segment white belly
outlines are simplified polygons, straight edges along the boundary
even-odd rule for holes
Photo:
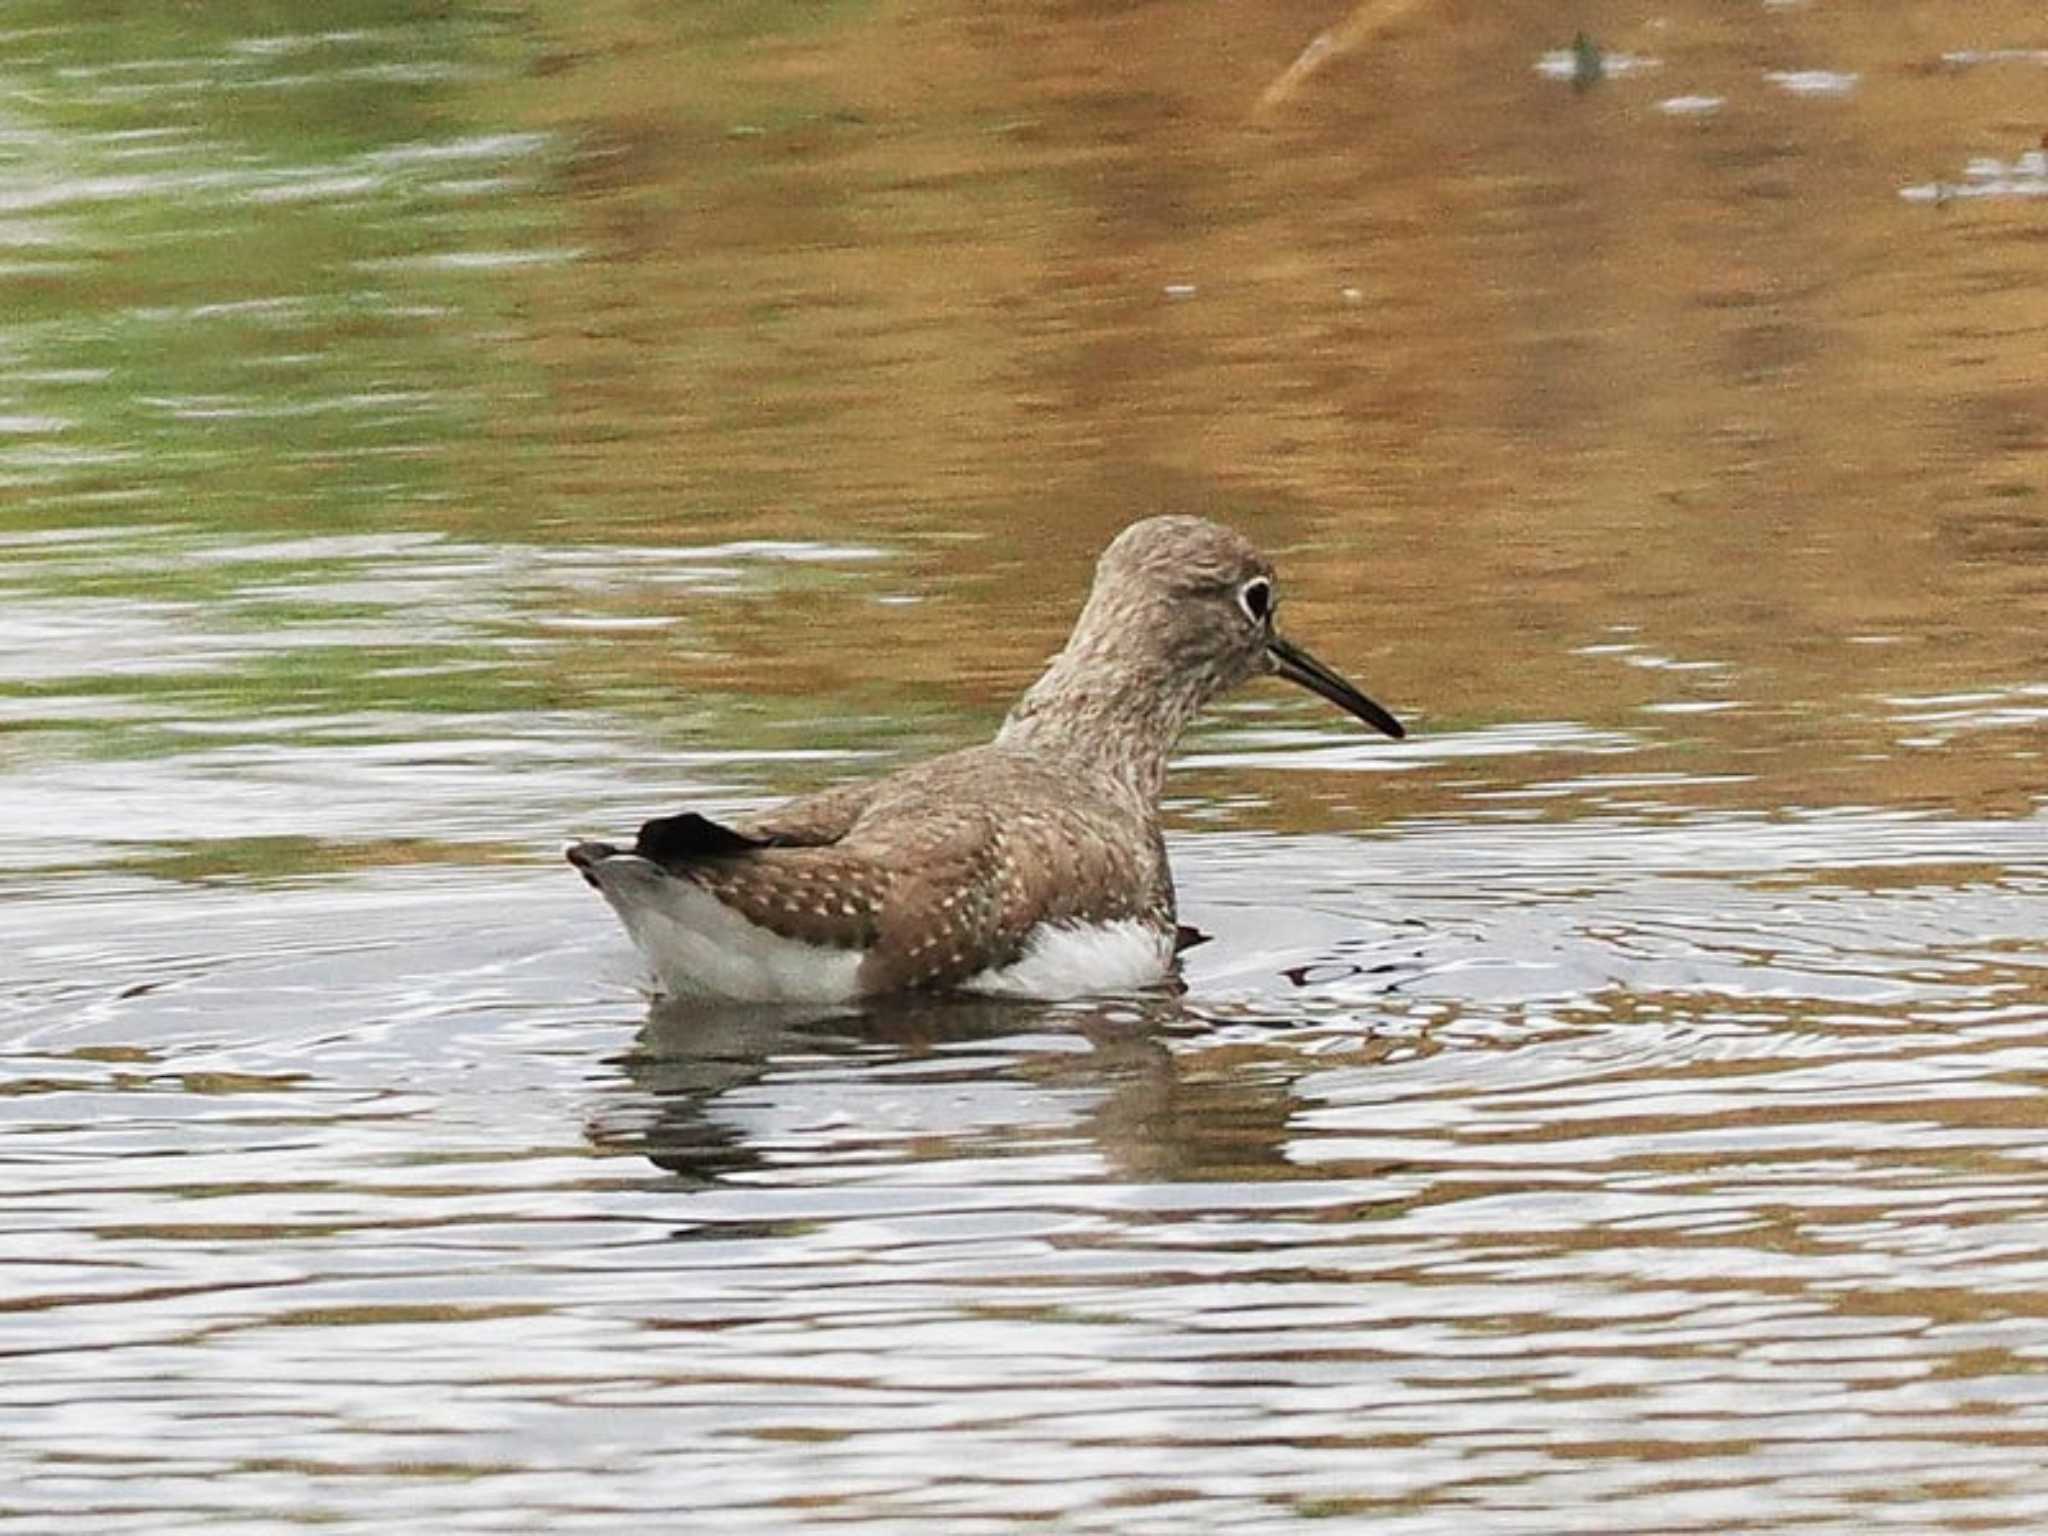
[[[1055,1000],[1146,987],[1163,979],[1171,970],[1174,953],[1174,935],[1130,918],[1103,924],[1080,926],[1042,926],[1033,933],[1023,956],[1007,967],[983,971],[963,984],[967,990],[989,994]]]

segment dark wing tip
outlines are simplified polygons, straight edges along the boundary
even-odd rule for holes
[[[750,837],[693,812],[650,820],[641,826],[634,850],[636,854],[658,864],[671,865],[706,859],[734,857],[770,845],[762,840]]]

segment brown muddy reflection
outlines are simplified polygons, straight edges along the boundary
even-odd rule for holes
[[[1036,1094],[1090,1096],[1093,1104],[1076,1122],[1101,1161],[1101,1174],[1125,1180],[1217,1180],[1285,1176],[1290,1084],[1301,1068],[1291,1053],[1225,1047],[1182,1055],[1172,1041],[1204,1033],[1210,1024],[1176,996],[1137,997],[1100,1005],[1059,1006],[939,995],[893,999],[856,1009],[723,1006],[663,999],[653,1006],[632,1050],[618,1062],[636,1093],[608,1099],[588,1130],[594,1145],[607,1150],[631,1150],[694,1185],[764,1166],[770,1152],[721,1111],[721,1102],[754,1089],[771,1073],[835,1058],[923,1062],[966,1083],[990,1077],[992,1068]],[[993,1128],[962,1140],[932,1134],[906,1148],[882,1134],[867,1155],[937,1161],[996,1150],[1028,1150],[1032,1137],[1013,1138]]]
[[[1837,1524],[1879,1501],[2018,1529],[2041,1504],[2040,1480],[2016,1471],[2039,1446],[2041,986],[2027,955],[1978,938],[2002,908],[1986,893],[1975,919],[1925,914],[1945,932],[1904,961],[1913,1018],[1888,1011],[1875,910],[1803,934],[1737,931],[1764,965],[1805,943],[1805,969],[1760,977],[1736,954],[1698,974],[1718,1003],[1685,988],[1602,989],[1508,1022],[1472,989],[1436,1016],[1397,1004],[1325,1021],[1198,1014],[1184,999],[1092,1009],[919,1001],[813,1021],[658,1009],[642,1033],[624,1104],[654,1100],[694,1148],[706,1123],[752,1155],[727,1183],[687,1161],[664,1278],[717,1322],[678,1353],[685,1381],[830,1451],[804,1473],[870,1515],[897,1507],[891,1492],[858,1492],[854,1471],[894,1452],[899,1419],[1003,1384],[1005,1402],[916,1445],[951,1470],[962,1510],[1002,1499],[1025,1472],[979,1466],[973,1449],[1030,1446],[1050,1435],[1089,1476],[1061,1507],[1090,1513],[1092,1478],[1121,1501],[1176,1486],[1205,1455],[1313,1462],[1316,1476],[1188,1486],[1205,1507],[1270,1498],[1292,1513],[1396,1520],[1396,1529],[1515,1528],[1527,1514],[1615,1501],[1606,1529],[1721,1529],[1750,1507]],[[1849,992],[1827,998],[1828,953]]]
[[[499,426],[489,453],[518,467],[518,499],[654,540],[760,532],[877,540],[916,551],[918,592],[942,572],[944,600],[876,611],[866,583],[698,614],[717,655],[614,640],[571,664],[656,674],[674,688],[838,699],[940,693],[952,708],[997,712],[1059,639],[1101,542],[1131,516],[1176,505],[1228,515],[1291,558],[1297,622],[1431,729],[1512,717],[1643,727],[1655,767],[1771,769],[1768,786],[1722,793],[1726,803],[1955,800],[2011,815],[2030,805],[2039,775],[2008,750],[1931,758],[1887,701],[2041,678],[2039,558],[2048,548],[2036,334],[2045,316],[2028,199],[1933,206],[1898,195],[2034,134],[2034,74],[2024,62],[1944,62],[1967,42],[1926,6],[1870,18],[1823,6],[1740,9],[1693,0],[1646,20],[1597,8],[1578,19],[1605,49],[1655,63],[1578,93],[1535,66],[1572,39],[1551,14],[1440,4],[1394,8],[1265,111],[1252,107],[1340,8],[957,6],[845,13],[739,36],[687,20],[630,27],[607,9],[549,7],[549,71],[519,89],[524,114],[575,138],[568,207],[593,258],[534,279],[523,342],[551,380],[551,410]],[[1274,789],[1304,821],[1439,808],[1441,789],[1294,776]],[[2023,35],[2034,14],[2003,1],[1970,10],[1970,38]]]

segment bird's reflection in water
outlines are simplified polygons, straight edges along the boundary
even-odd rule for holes
[[[593,1113],[588,1134],[600,1148],[634,1151],[693,1187],[832,1158],[899,1161],[1012,1155],[1083,1142],[1109,1178],[1150,1180],[1278,1175],[1289,1168],[1283,1148],[1295,1073],[1201,1041],[1214,1027],[1173,994],[1161,992],[1061,1004],[947,995],[898,997],[866,1004],[775,1007],[661,1000],[653,1005],[632,1049],[616,1061],[624,1081]],[[862,1108],[889,1118],[863,1146]],[[815,1126],[837,1119],[837,1129],[821,1136]]]

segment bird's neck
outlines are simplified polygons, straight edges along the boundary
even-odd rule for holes
[[[1174,680],[1167,669],[1069,644],[1011,710],[995,739],[996,746],[1033,753],[1118,782],[1147,810],[1158,804],[1169,757],[1186,725],[1203,703],[1202,690],[1193,679]]]

